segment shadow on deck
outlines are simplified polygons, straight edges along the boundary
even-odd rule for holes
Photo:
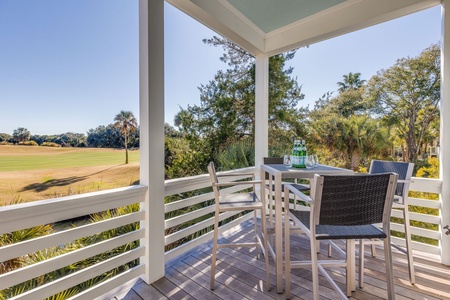
[[[120,300],[158,299],[285,299],[284,294],[277,294],[275,286],[275,267],[271,258],[271,290],[267,291],[265,284],[264,258],[256,259],[256,250],[247,248],[226,249],[219,249],[215,290],[209,290],[211,250],[211,243],[207,243],[189,251],[176,259],[166,264],[166,276],[149,286],[141,280],[137,279],[122,287],[112,295],[106,295],[102,299]],[[450,268],[441,264],[434,258],[423,253],[415,253],[414,260],[416,275],[416,285],[410,285],[407,268],[407,261],[405,255],[393,249],[393,256],[396,299],[450,299]],[[381,248],[376,258],[370,257],[370,248],[366,245],[365,272],[364,287],[355,291],[349,299],[371,300],[376,299],[387,299],[386,288],[383,252]],[[309,268],[303,269],[294,269],[291,278],[292,299],[313,299],[312,291],[311,272]],[[309,257],[308,250],[309,242],[306,238],[295,237],[291,246],[291,252],[293,256]],[[251,223],[243,224],[243,231],[231,231],[221,237],[234,241],[242,241],[252,239]],[[320,275],[320,299],[337,299],[337,295],[325,279]],[[334,268],[332,274],[335,281],[345,290],[345,268]],[[324,245],[322,253],[327,253]]]

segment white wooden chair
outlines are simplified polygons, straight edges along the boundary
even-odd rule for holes
[[[255,187],[260,184],[259,191],[263,189],[261,180],[254,180],[254,174],[238,174],[252,176],[252,181],[219,181],[219,177],[225,177],[231,175],[217,175],[213,162],[208,165],[209,173],[215,198],[215,206],[214,229],[211,268],[211,275],[210,288],[214,289],[215,283],[216,261],[217,250],[221,248],[228,247],[234,248],[237,247],[257,247],[257,253],[263,252],[265,257],[266,273],[267,290],[270,289],[269,262],[269,257],[267,241],[266,214],[266,206],[265,199],[257,194],[258,189]],[[221,213],[229,211],[248,211],[250,210],[254,211],[254,220],[255,242],[247,243],[218,244],[219,232],[219,223]],[[226,194],[221,193],[220,187],[229,187],[248,184],[249,188],[253,188],[253,192],[245,192]],[[257,216],[259,210],[261,218],[261,227],[262,235],[258,233]],[[235,174],[230,176],[237,176]]]

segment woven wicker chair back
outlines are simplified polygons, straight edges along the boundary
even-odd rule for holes
[[[396,173],[399,175],[398,180],[410,180],[412,176],[414,165],[413,163],[388,161],[373,160],[370,167],[369,174],[376,174],[390,172]],[[404,188],[405,184],[403,183],[398,183],[395,192],[396,195],[403,197]]]
[[[362,175],[336,176],[324,176],[319,218],[319,224],[324,225],[339,225],[348,226],[381,223],[383,220],[383,214],[391,173],[371,175],[366,174]]]

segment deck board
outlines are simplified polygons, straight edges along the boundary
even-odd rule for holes
[[[137,281],[128,291],[123,291],[120,295],[116,295],[115,300],[156,299],[172,299],[176,300],[203,299],[249,299],[278,300],[285,299],[284,294],[277,294],[275,287],[275,268],[272,258],[270,269],[271,290],[267,292],[265,280],[265,265],[263,257],[256,259],[256,250],[251,248],[220,249],[218,256],[216,283],[214,290],[209,290],[211,249],[209,242],[196,248],[170,262],[166,266],[166,276],[149,286],[141,280]],[[437,300],[450,299],[450,267],[443,265],[422,253],[414,257],[416,276],[416,285],[410,285],[405,254],[393,249],[393,261],[396,300]],[[381,300],[387,297],[385,277],[384,256],[381,246],[377,252],[377,256],[373,259],[370,254],[370,248],[366,245],[365,252],[365,268],[364,287],[355,291],[349,299],[360,300]],[[292,269],[291,282],[292,299],[313,299],[311,276],[310,268]],[[309,253],[309,241],[303,237],[296,237],[292,239],[291,252],[293,259],[299,258],[308,259]],[[250,223],[240,232],[233,231],[228,235],[224,235],[223,240],[244,242],[252,239],[252,227]],[[336,294],[324,277],[320,276],[320,299],[331,300],[338,298]],[[345,268],[335,268],[330,272],[332,277],[344,291],[345,289]],[[322,245],[322,258],[326,258],[326,245]]]

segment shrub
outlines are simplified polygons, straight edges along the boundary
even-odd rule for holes
[[[39,146],[36,142],[31,140],[32,141],[25,141],[17,143],[20,145],[31,146]]]
[[[52,147],[61,147],[61,145],[53,142],[45,142],[41,144],[41,146]]]
[[[1,140],[0,145],[12,145],[14,144],[7,141],[2,141]]]

